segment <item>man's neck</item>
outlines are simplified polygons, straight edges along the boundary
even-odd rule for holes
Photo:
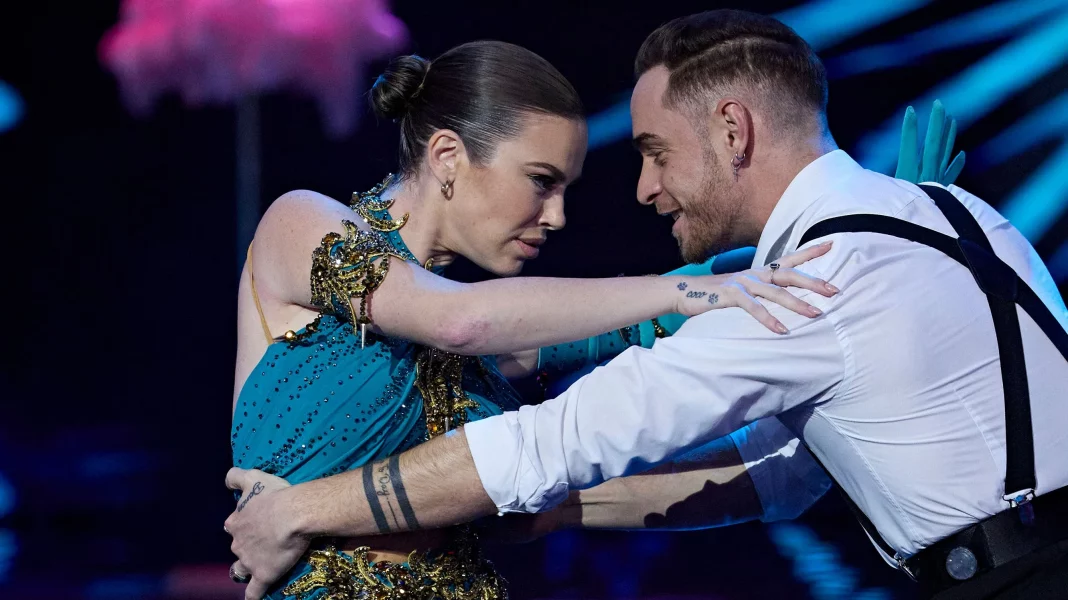
[[[384,192],[383,196],[393,200],[390,212],[395,220],[405,213],[409,214],[409,220],[399,232],[407,247],[422,265],[431,259],[435,266],[446,266],[455,260],[455,254],[447,248],[443,241],[444,221],[444,199],[436,182],[430,177],[415,177],[393,186]]]
[[[813,161],[839,148],[828,132],[827,134],[793,143],[780,145],[772,148],[752,165],[746,200],[744,204],[746,241],[747,245],[756,245],[775,208],[787,189],[800,172]]]

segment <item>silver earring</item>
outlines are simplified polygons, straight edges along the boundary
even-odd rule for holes
[[[739,179],[738,178],[738,171],[740,167],[743,163],[746,157],[744,150],[740,156],[736,152],[733,158],[731,163],[735,180]]]

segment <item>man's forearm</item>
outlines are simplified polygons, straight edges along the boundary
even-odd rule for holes
[[[733,443],[729,438],[723,438],[675,461],[637,475],[611,480],[590,489],[572,492],[568,500],[545,517],[553,520],[551,529],[575,527],[594,529],[690,529],[717,527],[760,518],[763,511],[758,495]]]
[[[484,491],[462,431],[458,430],[453,434],[434,439],[407,452],[349,472],[291,487],[293,510],[298,517],[299,534],[307,536],[342,536],[351,537],[420,529],[430,529],[453,525],[496,513],[497,509]]]

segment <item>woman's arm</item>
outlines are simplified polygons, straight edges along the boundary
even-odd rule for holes
[[[528,377],[537,372],[546,379],[542,381],[543,385],[559,385],[560,381],[573,379],[597,365],[618,355],[631,346],[651,347],[655,337],[674,334],[688,318],[683,315],[672,313],[650,320],[580,340],[561,343],[536,349],[497,355],[499,371],[507,378],[516,380]],[[664,274],[664,276],[695,276],[739,273],[751,267],[756,248],[746,247],[717,255],[699,264],[688,264]]]
[[[463,354],[496,354],[582,338],[662,314],[676,312],[692,316],[715,308],[740,305],[772,329],[782,325],[754,299],[761,296],[809,316],[816,316],[811,306],[780,288],[753,277],[741,282],[725,277],[644,277],[593,279],[513,278],[468,284],[451,281],[400,260],[392,260],[386,277],[368,300],[370,318],[376,331]],[[342,220],[359,221],[347,207],[321,194],[301,190],[281,196],[266,213],[256,234],[254,259],[259,291],[281,303],[309,307],[313,304],[310,277],[312,254],[328,233],[344,231]],[[829,296],[835,292],[823,282],[790,269],[785,263],[775,274],[776,284],[802,287]],[[826,252],[825,246],[804,257],[804,261]]]

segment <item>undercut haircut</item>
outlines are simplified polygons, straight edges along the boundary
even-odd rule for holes
[[[665,106],[676,110],[686,109],[694,116],[707,114],[714,100],[735,93],[745,96],[748,91],[775,128],[795,130],[815,126],[826,128],[828,89],[825,67],[810,46],[792,29],[774,18],[745,11],[724,9],[704,12],[676,19],[664,24],[647,37],[635,59],[635,77],[639,78],[648,71],[662,65],[670,72],[668,87],[664,98]]]

